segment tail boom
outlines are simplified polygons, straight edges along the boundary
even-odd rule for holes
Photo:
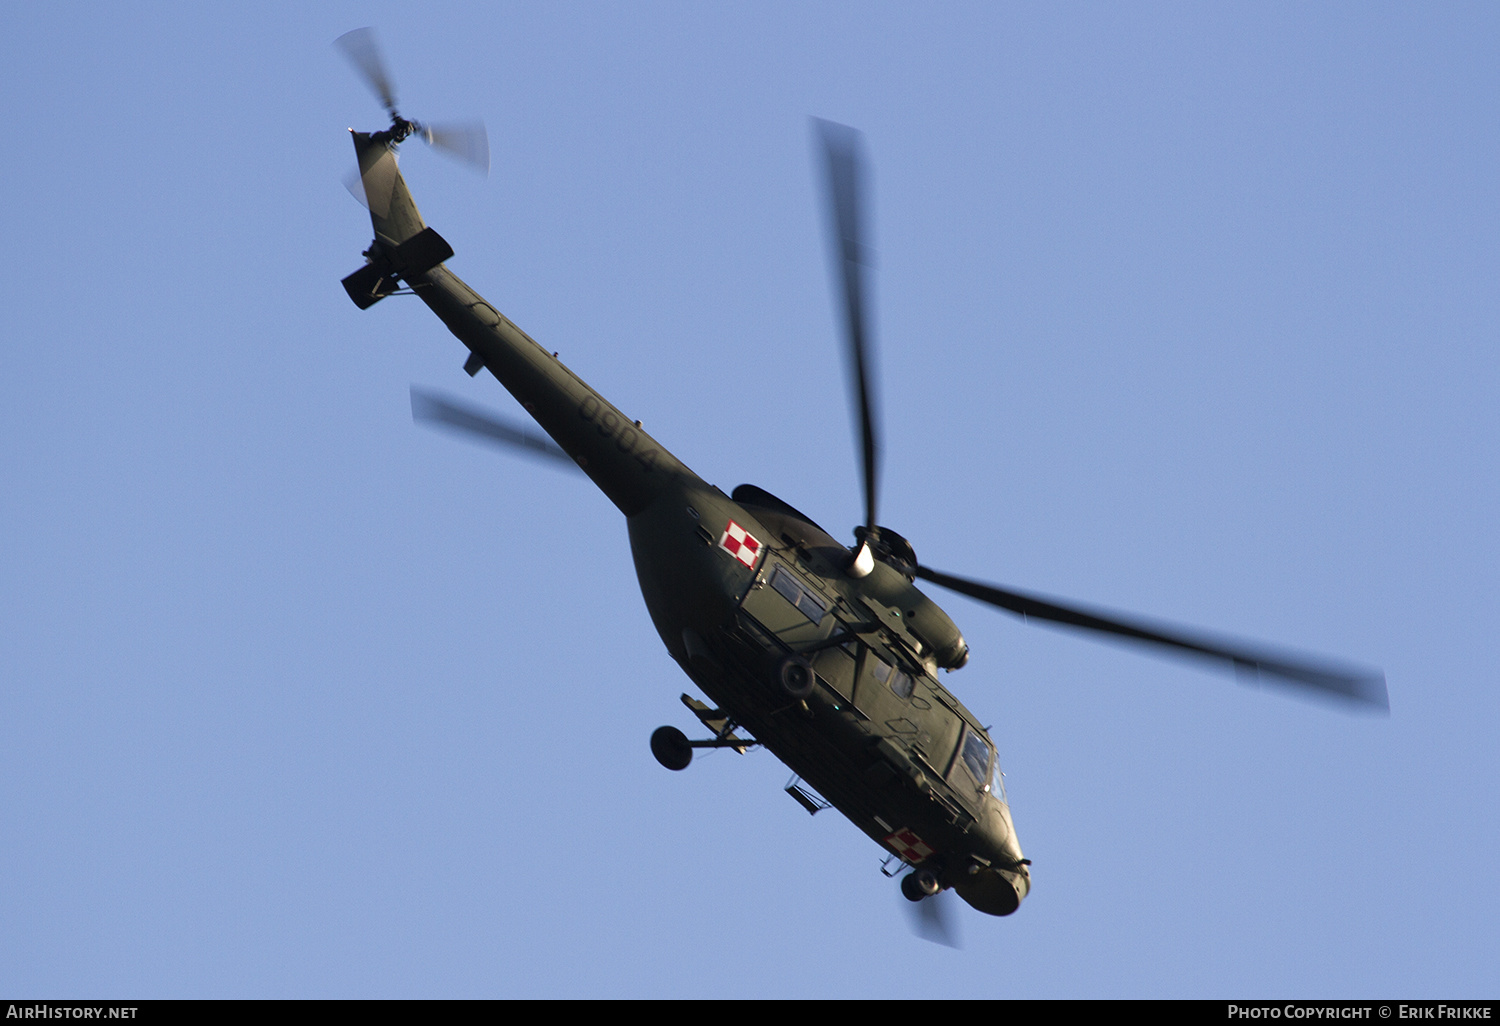
[[[472,375],[487,368],[627,517],[642,512],[666,492],[679,493],[683,485],[709,487],[644,431],[638,420],[633,422],[443,265],[455,252],[437,232],[424,224],[396,164],[389,132],[352,133],[376,238],[365,254],[368,263],[342,281],[354,304],[365,310],[406,283],[471,351],[463,369]]]

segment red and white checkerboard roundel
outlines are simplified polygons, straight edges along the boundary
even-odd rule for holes
[[[755,566],[761,547],[761,543],[731,519],[719,541],[719,546],[728,552],[747,567],[751,568]]]
[[[908,828],[902,828],[885,837],[885,843],[909,864],[918,865],[936,852]]]

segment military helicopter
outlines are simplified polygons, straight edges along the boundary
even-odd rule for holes
[[[402,118],[370,30],[356,30],[337,41],[379,96],[392,119],[388,129],[351,133],[374,235],[363,265],[342,283],[360,310],[400,292],[420,298],[467,348],[466,373],[489,372],[514,396],[542,432],[413,388],[413,416],[569,464],[585,473],[624,515],[640,587],[652,621],[671,655],[711,704],[682,695],[706,736],[693,739],[671,725],[650,736],[651,753],[668,770],[686,770],[696,750],[766,748],[795,772],[787,792],[811,813],[834,807],[880,846],[905,898],[920,903],[950,889],[978,911],[1002,917],[1015,911],[1031,888],[1030,861],[1019,846],[994,745],[984,725],[937,677],[965,666],[970,652],[956,623],[916,585],[919,578],[1019,616],[1218,664],[1242,677],[1282,683],[1356,707],[1389,709],[1383,673],[1346,668],[960,577],[924,566],[905,537],[878,523],[880,436],[870,364],[860,135],[843,125],[814,122],[824,162],[834,264],[861,464],[864,518],[847,547],[790,504],[755,485],[741,484],[728,495],[706,482],[448,269],[454,250],[419,214],[396,162],[398,144],[415,135],[473,163],[488,165],[481,132],[445,132]]]

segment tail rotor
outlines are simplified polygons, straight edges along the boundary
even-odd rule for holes
[[[408,120],[399,113],[394,83],[385,63],[372,28],[364,27],[342,34],[333,44],[348,60],[378,99],[391,118],[391,127],[382,134],[392,147],[415,135],[437,151],[486,175],[490,167],[490,152],[487,132],[482,122],[430,123]]]

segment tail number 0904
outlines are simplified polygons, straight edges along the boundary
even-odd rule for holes
[[[621,453],[632,454],[647,472],[655,469],[658,457],[657,449],[647,446],[637,451],[637,446],[642,436],[640,432],[620,414],[609,408],[596,396],[588,395],[580,403],[579,414],[585,421],[595,423],[598,431],[602,436],[613,439]]]

